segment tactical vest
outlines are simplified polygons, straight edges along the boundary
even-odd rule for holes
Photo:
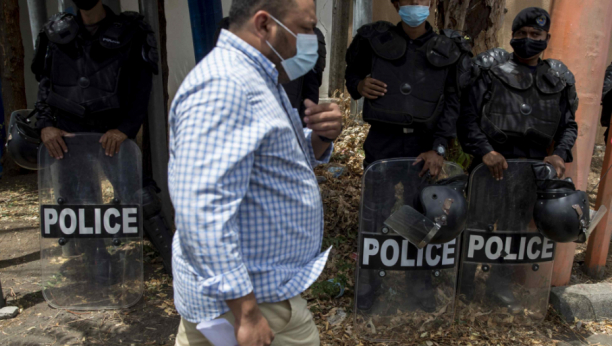
[[[482,109],[481,128],[490,139],[501,144],[505,143],[510,137],[527,139],[538,145],[547,146],[552,143],[562,115],[560,109],[561,99],[568,84],[573,84],[573,75],[569,81],[562,68],[563,64],[555,60],[547,60],[538,66],[535,74],[526,66],[517,64],[514,60],[510,59],[505,62],[490,68],[487,74],[490,79],[489,89],[485,97]],[[565,68],[565,72],[571,73]]]
[[[456,44],[448,37],[441,35],[435,36],[414,52],[407,54],[408,44],[402,36],[394,30],[392,23],[378,22],[360,29],[360,34],[368,39],[375,54],[373,56],[371,77],[387,84],[387,94],[375,100],[365,100],[363,113],[365,121],[381,122],[405,126],[420,125],[430,130],[434,128],[438,118],[444,109],[444,95],[447,77],[450,71],[450,67],[458,61],[462,54]]]
[[[51,87],[46,103],[86,123],[92,118],[87,115],[121,108],[119,87],[122,68],[129,57],[133,49],[141,49],[132,42],[139,29],[147,35],[142,51],[143,62],[148,64],[157,74],[157,55],[156,42],[151,30],[138,13],[127,12],[113,18],[113,22],[100,27],[97,40],[86,40],[80,37],[80,26],[73,14],[61,13],[53,16],[43,29],[46,36],[44,41],[49,47],[37,47],[37,56],[44,54],[41,50],[46,52],[50,62],[49,66],[34,66],[44,64],[42,58],[34,58],[33,71],[47,70],[50,78]]]

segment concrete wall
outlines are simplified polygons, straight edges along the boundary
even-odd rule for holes
[[[166,17],[167,25],[167,44],[169,75],[168,81],[169,107],[176,93],[176,92],[187,75],[194,67],[196,63],[192,35],[188,4],[188,0],[165,0]]]

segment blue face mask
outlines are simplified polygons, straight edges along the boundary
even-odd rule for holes
[[[399,14],[402,19],[404,23],[411,27],[418,27],[426,21],[429,16],[430,12],[429,6],[417,5],[409,5],[405,6],[400,6]]]
[[[297,39],[296,44],[297,50],[297,54],[293,57],[289,59],[284,59],[267,40],[266,42],[268,45],[281,60],[284,69],[291,81],[295,80],[303,76],[313,69],[319,57],[318,52],[318,37],[314,34],[300,34],[296,35],[283,24],[272,16],[270,17]]]

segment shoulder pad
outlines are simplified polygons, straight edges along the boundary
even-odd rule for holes
[[[395,26],[392,23],[384,21],[379,21],[374,23],[363,25],[359,30],[358,28],[357,34],[361,35],[362,37],[367,38],[377,33],[383,33],[388,31]]]
[[[155,33],[149,24],[145,21],[143,16],[139,17],[137,22],[139,27],[145,34],[145,39],[142,48],[142,55],[143,59],[149,66],[154,74],[159,74],[159,68],[158,64],[159,58],[157,39]]]
[[[401,58],[405,54],[407,47],[407,43],[405,39],[398,34],[395,30],[391,30],[394,26],[388,22],[381,21],[363,26],[357,33],[368,40],[375,54],[386,60],[395,60]]]
[[[501,48],[494,48],[480,54],[475,57],[474,62],[480,69],[484,70],[488,70],[495,66],[502,64],[506,62],[511,59],[511,54]]]
[[[34,57],[31,65],[31,69],[35,76],[38,81],[40,81],[40,75],[44,72],[45,68],[45,60],[47,56],[48,44],[48,37],[45,32],[41,30],[36,40]]]
[[[463,53],[473,56],[472,51],[472,46],[473,42],[472,38],[468,35],[451,29],[443,29],[441,34],[451,39]]]
[[[436,67],[445,67],[456,63],[461,55],[461,52],[455,43],[451,39],[446,36],[440,35],[436,35],[426,43],[427,49],[426,53],[429,62]]]
[[[49,40],[50,41],[57,44],[67,44],[74,40],[78,35],[80,28],[75,16],[69,13],[58,13],[52,16],[43,28]]]
[[[123,47],[130,43],[134,36],[138,27],[134,25],[139,19],[143,18],[141,15],[135,12],[123,12],[117,17],[115,21],[106,27],[104,31],[100,35],[100,44],[107,49],[115,49]]]
[[[602,100],[612,89],[612,63],[606,70],[605,74],[603,91],[603,95]]]
[[[570,85],[574,85],[575,83],[575,78],[573,74],[568,68],[565,64],[558,60],[552,59],[548,59],[544,61],[546,61],[552,70],[558,73],[558,77],[560,78],[568,84]]]
[[[516,64],[513,60],[509,60],[504,63],[496,65],[490,69],[493,74],[494,75],[505,84],[511,87],[521,90],[526,90],[532,86],[534,81],[534,77],[531,72],[527,67]]]
[[[538,89],[544,93],[549,94],[554,94],[562,91],[569,85],[563,77],[562,77],[560,72],[550,66],[548,62],[539,65],[537,69],[536,78],[537,85]]]

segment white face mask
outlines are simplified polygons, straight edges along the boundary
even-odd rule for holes
[[[270,17],[278,23],[282,27],[290,33],[297,39],[296,43],[297,53],[294,57],[285,60],[272,46],[267,40],[267,44],[282,61],[282,65],[290,80],[292,81],[303,76],[313,69],[319,57],[318,52],[318,40],[316,34],[295,34],[282,23],[274,17],[270,15]]]

